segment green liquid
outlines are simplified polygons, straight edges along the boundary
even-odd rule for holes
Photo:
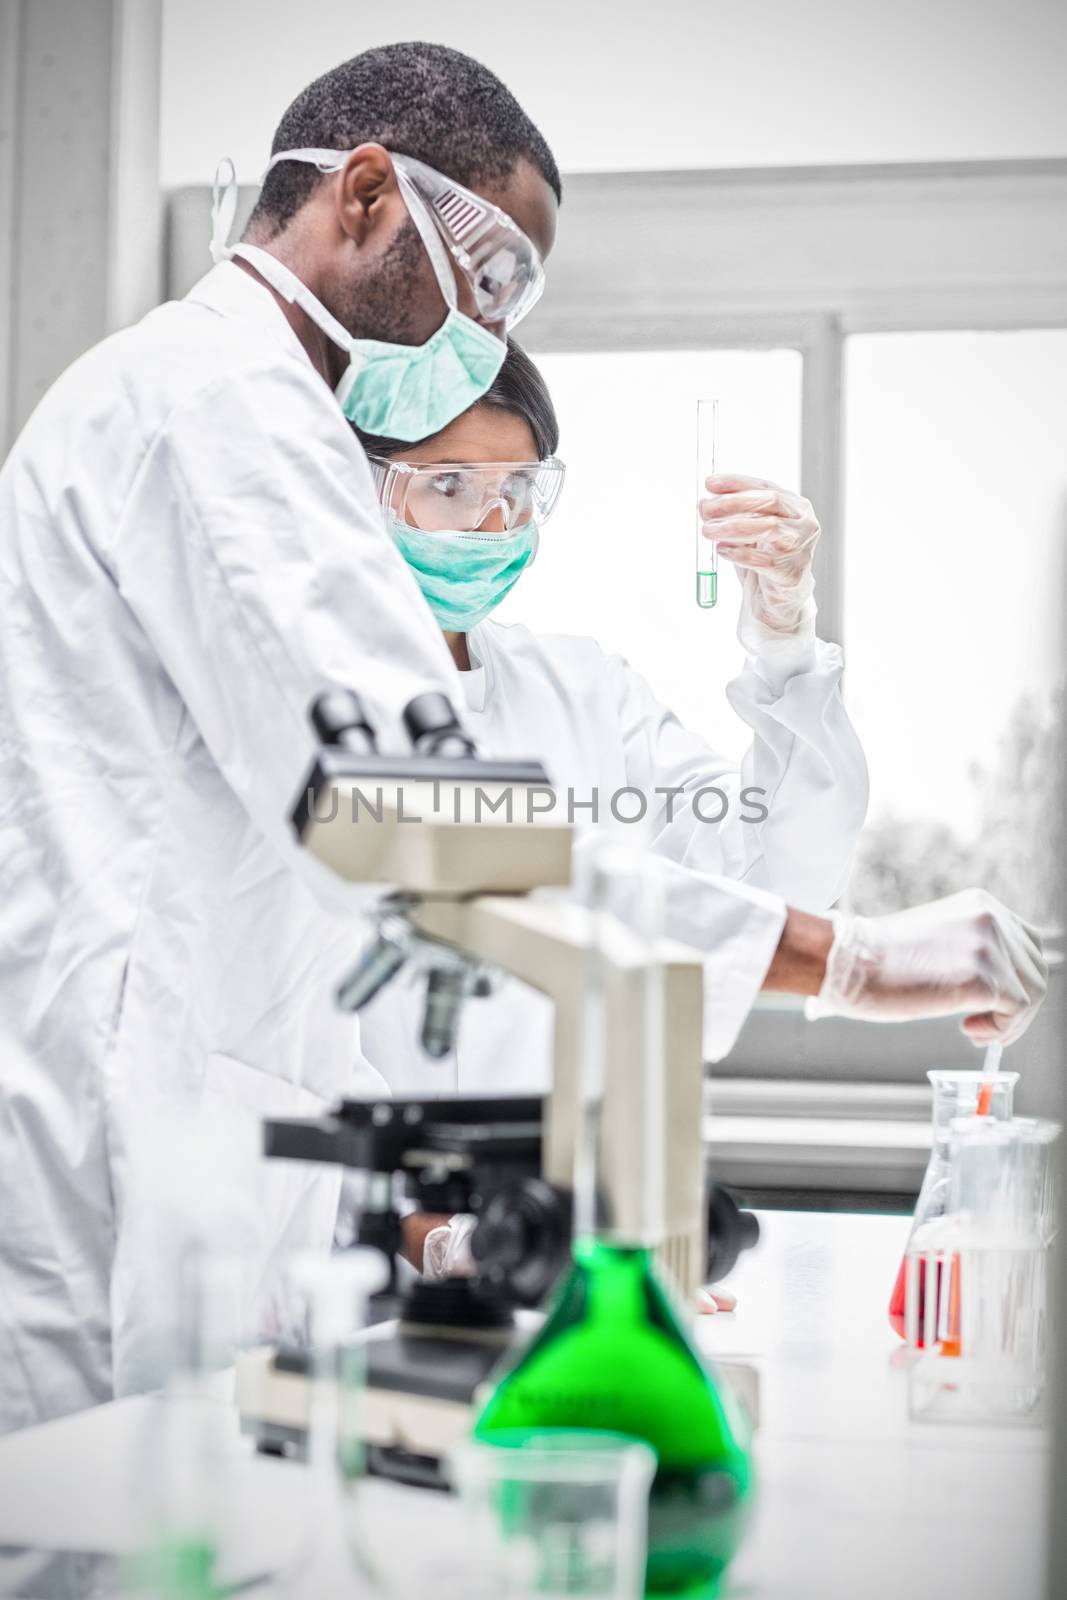
[[[217,1552],[213,1541],[206,1539],[163,1539],[149,1552],[130,1558],[126,1567],[128,1580],[136,1592],[154,1596],[161,1600],[217,1600],[222,1593],[215,1576]]]
[[[717,602],[717,571],[698,571],[696,575],[696,597],[698,606],[705,609],[714,607]]]
[[[740,1543],[751,1487],[750,1459],[719,1392],[682,1330],[653,1270],[650,1251],[595,1242],[575,1243],[574,1259],[543,1325],[514,1366],[502,1375],[476,1422],[475,1437],[489,1440],[497,1431],[554,1427],[607,1430],[645,1439],[657,1452],[658,1465],[650,1500],[646,1593],[698,1596],[716,1595],[720,1578]]]

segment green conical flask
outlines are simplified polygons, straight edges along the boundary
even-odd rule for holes
[[[488,1440],[498,1432],[552,1427],[609,1430],[646,1440],[656,1451],[658,1463],[650,1500],[646,1594],[712,1596],[741,1539],[751,1486],[747,1424],[728,1393],[719,1388],[683,1330],[677,1296],[655,1264],[654,1251],[662,1233],[663,1141],[662,973],[648,925],[657,923],[654,882],[647,867],[603,854],[593,871],[591,915],[597,928],[591,946],[575,1183],[575,1232],[572,1264],[555,1291],[544,1325],[496,1381],[477,1418],[474,1436]],[[642,1119],[642,1171],[633,1173],[634,1188],[642,1195],[642,1225],[624,1239],[597,1218],[597,1177],[605,1072],[606,947],[618,952],[618,930],[608,935],[609,907],[626,906],[630,937],[636,931],[644,954],[637,977],[642,987],[644,1073],[632,1113]]]

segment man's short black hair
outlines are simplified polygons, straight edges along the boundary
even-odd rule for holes
[[[318,78],[301,93],[284,114],[272,140],[272,153],[306,146],[347,151],[367,141],[420,160],[466,186],[505,180],[523,157],[541,173],[559,200],[562,191],[559,171],[546,141],[502,82],[483,65],[461,52],[432,43],[408,42],[369,49]],[[282,162],[268,174],[249,226],[273,234],[284,228],[309,197],[323,176],[308,163]]]

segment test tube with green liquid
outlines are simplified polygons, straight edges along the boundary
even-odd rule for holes
[[[707,609],[714,607],[717,601],[717,547],[715,542],[705,537],[700,529],[702,521],[698,502],[707,496],[706,480],[716,472],[717,399],[699,399],[697,403],[697,451],[698,499],[696,537],[696,597],[698,606]]]

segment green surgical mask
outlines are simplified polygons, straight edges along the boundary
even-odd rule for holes
[[[458,309],[456,284],[447,254],[426,208],[407,176],[398,168],[397,177],[410,215],[430,259],[447,310],[443,324],[419,346],[352,336],[293,271],[269,252],[252,244],[227,245],[236,203],[236,183],[231,163],[225,186],[217,173],[213,205],[212,258],[217,262],[239,257],[248,262],[287,302],[299,306],[323,333],[348,354],[349,363],[335,391],[345,417],[363,432],[409,441],[432,436],[482,398],[494,380],[507,353],[504,340]],[[279,160],[313,160],[330,152],[296,151],[274,155],[267,170]]]
[[[385,435],[408,441],[432,436],[485,395],[503,362],[507,347],[502,340],[451,305],[443,325],[420,346],[353,337],[282,262],[257,246],[238,244],[228,254],[246,259],[284,299],[299,306],[350,358],[335,392],[345,417],[365,433]]]
[[[390,535],[414,573],[422,593],[442,629],[453,632],[468,632],[498,606],[534,559],[538,546],[538,529],[533,521],[504,534],[419,530],[388,513],[387,520]]]

